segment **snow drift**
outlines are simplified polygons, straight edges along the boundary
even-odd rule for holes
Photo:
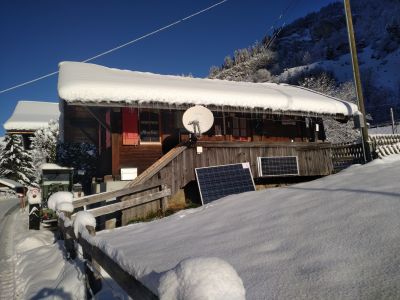
[[[181,261],[176,267],[161,276],[158,291],[159,296],[161,300],[177,299],[182,300],[188,299],[195,300],[245,300],[245,292],[242,281],[231,265],[224,261],[218,258],[192,258]]]
[[[181,212],[164,219],[148,223],[141,223],[99,233],[94,241],[107,247],[109,252],[118,249],[120,259],[144,284],[152,272],[165,273],[187,257],[216,257],[227,261],[237,272],[244,284],[247,299],[335,299],[398,298],[400,294],[400,217],[400,188],[398,181],[400,174],[400,155],[393,155],[362,166],[354,166],[340,173],[311,182],[280,188],[229,196],[206,206]]]

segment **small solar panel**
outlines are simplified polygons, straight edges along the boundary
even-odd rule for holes
[[[235,194],[250,191],[255,191],[255,187],[249,163],[242,163],[199,168],[195,169],[197,180],[203,205],[231,194]]]
[[[260,177],[273,176],[299,175],[298,158],[297,156],[285,156],[281,157],[257,157],[259,175]]]

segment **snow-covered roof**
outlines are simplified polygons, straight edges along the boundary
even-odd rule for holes
[[[28,101],[18,101],[18,102],[11,117],[4,123],[4,128],[9,131],[13,130],[34,131],[39,129],[48,124],[50,120],[58,120],[60,114],[59,107],[59,103],[50,102]]]
[[[307,113],[351,116],[359,110],[356,105],[300,87],[285,84],[238,82],[214,79],[208,79],[156,74],[125,70],[113,69],[93,64],[74,62],[62,62],[59,66],[59,74],[58,89],[59,97],[69,103],[80,104],[94,104],[101,105],[108,104],[117,105],[159,103],[165,105],[193,105],[198,104],[208,106],[219,106],[251,108],[307,114]]]
[[[73,168],[65,167],[52,163],[45,163],[40,166],[41,171],[42,170],[58,170],[62,169],[69,170]]]
[[[23,187],[23,185],[18,182],[17,182],[13,180],[4,178],[0,178],[0,184],[4,185],[12,189],[18,188],[19,187]]]

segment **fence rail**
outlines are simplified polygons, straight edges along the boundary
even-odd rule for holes
[[[100,271],[100,267],[104,269],[125,291],[132,299],[158,299],[157,296],[140,282],[122,266],[105,252],[95,245],[91,243],[80,234],[76,236],[72,226],[71,213],[65,212],[60,212],[59,217],[58,224],[60,235],[64,241],[64,245],[70,257],[75,258],[76,256],[75,243],[77,243],[82,247],[83,253],[83,257],[90,263],[91,267],[86,269],[90,285],[95,292],[99,291]],[[98,203],[115,197],[120,198],[125,198],[125,201],[103,205],[103,206],[86,210],[96,217],[127,209],[136,206],[144,205],[155,201],[159,201],[162,209],[166,208],[167,197],[171,195],[171,191],[166,185],[156,184],[151,185],[147,184],[124,189],[114,192],[110,192],[84,197],[73,202],[74,207],[78,208],[89,204]],[[87,226],[86,230],[91,235],[95,235],[95,228]],[[158,189],[158,191],[153,190]]]

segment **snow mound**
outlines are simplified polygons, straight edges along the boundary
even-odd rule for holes
[[[56,209],[59,211],[63,211],[72,213],[74,209],[72,202],[58,202],[56,206]]]
[[[90,213],[86,211],[81,211],[76,214],[73,224],[74,228],[74,233],[77,238],[80,231],[81,233],[82,229],[83,227],[84,229],[87,225],[88,226],[96,227],[96,220],[94,216]]]
[[[29,251],[43,246],[47,246],[52,244],[55,242],[55,238],[53,233],[49,231],[39,231],[31,232],[30,230],[30,235],[19,241],[16,246],[16,249],[18,253]]]
[[[71,192],[63,191],[59,191],[61,192],[57,192],[51,195],[48,200],[48,208],[49,208],[55,211],[58,203],[67,202],[71,203],[73,200],[73,195]]]
[[[225,299],[234,300],[245,300],[245,290],[241,279],[235,270],[230,264],[219,258],[205,258],[189,258],[182,261],[172,269],[161,276],[158,292],[161,300],[177,299],[180,300],[221,300]]]

